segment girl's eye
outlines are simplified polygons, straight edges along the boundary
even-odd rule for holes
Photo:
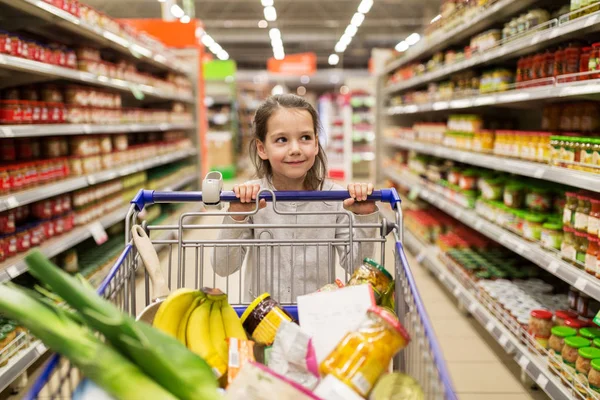
[[[282,137],[278,138],[275,141],[275,143],[284,143],[286,142],[286,138]]]
[[[312,136],[308,135],[304,135],[302,138],[303,140],[308,141],[312,140],[313,139]]]

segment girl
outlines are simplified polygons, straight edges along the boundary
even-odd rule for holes
[[[364,201],[373,190],[373,184],[355,183],[346,187],[352,197],[342,202],[325,202],[277,203],[276,207],[279,212],[326,212],[327,214],[314,215],[280,214],[275,212],[272,204],[261,200],[259,204],[260,211],[250,216],[225,216],[223,224],[241,224],[240,229],[221,229],[219,235],[219,240],[229,241],[233,240],[272,239],[289,242],[290,244],[270,247],[235,245],[216,247],[212,262],[215,272],[221,276],[227,276],[237,271],[246,258],[244,277],[244,300],[247,301],[268,290],[278,301],[288,303],[295,300],[297,296],[315,291],[335,279],[335,256],[326,242],[335,239],[349,239],[349,228],[289,228],[289,225],[300,224],[324,225],[329,224],[348,224],[348,216],[341,213],[344,209],[353,213],[354,223],[365,224],[379,222],[378,209],[374,202]],[[250,212],[256,209],[256,197],[261,188],[275,190],[345,190],[341,187],[325,179],[327,173],[326,156],[318,140],[319,128],[318,115],[314,108],[300,96],[286,94],[270,97],[256,111],[254,122],[254,137],[250,145],[250,156],[255,165],[259,180],[235,186],[234,192],[241,202],[229,204],[229,212]],[[334,246],[338,253],[341,266],[348,271],[361,264],[364,257],[372,257],[374,250],[373,242],[353,245],[354,260],[348,260],[348,246]],[[377,237],[376,228],[354,228],[354,239]],[[252,228],[250,224],[286,224],[286,228]],[[313,244],[289,246],[293,241],[302,243],[303,239]]]

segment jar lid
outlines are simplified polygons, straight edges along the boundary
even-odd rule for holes
[[[583,326],[582,322],[577,319],[566,319],[565,321],[565,325],[576,329],[581,329]]]
[[[600,348],[600,337],[596,337],[598,338],[593,339],[593,343],[596,347]]]
[[[531,311],[530,315],[535,318],[546,320],[548,320],[552,319],[553,313],[547,310],[536,309]]]
[[[590,343],[590,341],[589,340],[579,336],[573,336],[565,338],[565,344],[573,348],[577,349],[585,347],[589,347]]]
[[[370,258],[364,258],[363,262],[375,268],[381,272],[387,277],[391,280],[393,281],[393,278],[391,274],[381,265],[377,263],[377,262]]]
[[[577,335],[577,331],[573,328],[564,326],[556,326],[551,329],[551,334],[558,337],[564,338],[568,337],[575,336]]]
[[[563,226],[562,222],[547,222],[543,224],[543,228],[551,230],[555,230],[560,231],[563,227]]]
[[[575,235],[579,237],[586,237],[586,239],[588,235],[587,232],[585,232],[575,231]]]
[[[576,197],[577,195],[577,193],[573,192],[567,192],[564,194],[568,197]]]
[[[395,316],[389,311],[381,307],[377,306],[373,306],[368,309],[368,314],[374,314],[383,319],[386,323],[392,327],[404,338],[407,343],[410,341],[410,336],[402,325]]]
[[[526,214],[525,214],[524,218],[526,221],[539,223],[543,222],[546,218],[546,216],[542,214],[528,213]]]
[[[596,235],[588,234],[587,237],[588,237],[588,241],[598,241],[599,239],[600,238]]]
[[[555,313],[556,317],[560,318],[564,320],[568,319],[572,319],[577,318],[578,315],[574,312],[567,310],[557,310]]]
[[[598,337],[600,337],[600,329],[591,327],[585,327],[580,330],[579,333],[582,337],[592,340]],[[600,358],[600,357],[593,357],[596,358]]]
[[[247,308],[242,315],[241,319],[240,317],[242,323],[243,323],[259,304],[266,299],[270,297],[269,293],[265,292],[256,298]]]
[[[564,226],[563,229],[564,232],[573,232],[576,230],[572,227],[568,226]]]
[[[600,357],[600,349],[593,347],[582,347],[584,348],[580,348],[578,352],[580,356],[586,359],[599,359]]]

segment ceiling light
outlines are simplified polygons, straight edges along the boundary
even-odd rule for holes
[[[283,94],[284,91],[282,86],[280,85],[275,85],[272,90],[271,94],[274,95],[278,95]]]
[[[337,75],[332,75],[329,80],[332,84],[336,84],[340,82],[340,77]]]
[[[180,18],[180,22],[186,24],[190,22],[190,17],[186,15],[184,15],[184,16]]]
[[[350,37],[354,37],[356,34],[358,29],[356,26],[352,25],[348,25],[345,31],[345,35],[346,35]]]
[[[261,0],[261,3],[263,7],[273,6],[273,0]]]
[[[158,0],[159,3],[163,3],[167,0]]]
[[[367,14],[371,8],[373,4],[373,0],[362,0],[358,7],[358,12],[362,13],[363,14]]]
[[[328,63],[331,65],[337,65],[339,62],[339,56],[336,54],[331,54],[328,59]]]
[[[351,43],[352,39],[353,38],[345,33],[341,38],[340,37],[339,43],[342,43],[347,46],[348,45]]]
[[[281,39],[280,38],[276,38],[271,41],[271,44],[273,48],[282,48],[283,50],[283,43]]]
[[[209,49],[212,53],[216,54],[223,50],[221,46],[217,43],[215,43],[209,47]]]
[[[307,84],[311,81],[310,80],[309,76],[305,75],[302,75],[300,79],[301,83],[303,84]]]
[[[420,41],[421,36],[417,33],[412,33],[414,34],[409,35],[405,40],[409,46],[411,46],[415,44]]]
[[[204,34],[201,39],[203,44],[207,47],[208,47],[212,46],[215,42],[213,38],[209,35],[208,34]]]
[[[216,54],[219,59],[222,60],[227,60],[229,59],[229,55],[226,50],[221,50]]]
[[[277,28],[273,28],[269,30],[269,35],[271,39],[272,40],[274,40],[276,38],[281,38],[281,33],[279,29]]]
[[[285,58],[285,54],[283,53],[276,53],[274,56],[275,59],[278,60],[283,60]]]
[[[351,24],[357,27],[360,27],[365,18],[364,14],[358,12],[356,13],[355,13],[351,21]]]
[[[204,31],[201,27],[197,27],[195,31],[195,37],[197,38],[201,38],[205,32]]]
[[[301,96],[304,96],[305,95],[307,91],[305,87],[303,86],[299,86],[297,89],[297,94]]]
[[[341,42],[338,42],[335,46],[334,50],[339,53],[341,53],[345,51],[347,47],[347,45]]]
[[[350,91],[349,87],[345,85],[344,85],[340,87],[340,93],[343,95],[345,95],[349,93]]]
[[[403,52],[407,50],[408,50],[409,46],[407,42],[405,41],[401,41],[395,46],[395,50],[399,52]]]
[[[277,20],[277,16],[276,9],[272,6],[268,6],[264,8],[264,15],[266,20],[269,21],[275,21]]]
[[[268,27],[268,22],[265,20],[260,20],[258,23],[258,27],[263,29]]]
[[[443,15],[439,14],[437,16],[433,18],[430,22],[432,24],[436,22],[442,18],[442,16]]]
[[[175,4],[173,4],[170,9],[171,14],[176,18],[182,18],[185,14],[183,10],[179,5]]]

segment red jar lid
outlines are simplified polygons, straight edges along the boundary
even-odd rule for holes
[[[594,48],[600,48],[600,42],[596,42],[598,43],[593,43],[592,46]]]
[[[577,196],[577,193],[573,192],[567,192],[564,194],[568,197],[573,197]]]
[[[407,344],[410,340],[410,336],[408,333],[399,321],[391,315],[391,312],[387,310],[377,306],[372,306],[374,307],[369,308],[368,313],[375,314],[382,319],[391,326],[405,339]]]
[[[577,318],[578,316],[576,313],[568,310],[557,310],[555,313],[556,317],[557,317],[564,320]]]
[[[586,237],[589,235],[585,232],[575,231],[575,235],[579,237]]]
[[[599,239],[597,235],[588,234],[587,237],[588,235],[588,240],[591,241],[598,241],[598,239]]]
[[[566,319],[565,321],[565,325],[576,329],[581,329],[584,325],[581,320],[575,319]]]
[[[573,232],[576,230],[573,228],[568,226],[564,226],[563,229],[564,232]]]
[[[553,313],[547,310],[532,310],[530,314],[532,317],[545,320],[551,320],[553,316]]]

